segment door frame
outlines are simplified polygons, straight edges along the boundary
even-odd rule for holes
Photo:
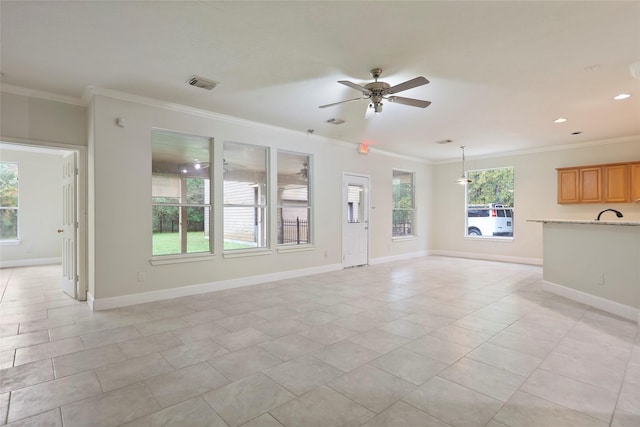
[[[82,146],[48,141],[34,140],[11,137],[0,137],[1,142],[8,144],[63,151],[75,151],[77,154],[77,167],[78,171],[76,191],[77,203],[77,217],[78,225],[76,239],[77,239],[76,248],[77,272],[78,278],[76,286],[76,293],[78,301],[86,301],[88,289],[88,242],[87,238],[88,234],[88,199],[87,146]]]
[[[370,175],[358,173],[346,172],[343,171],[342,179],[341,186],[342,184],[341,201],[342,206],[341,215],[342,213],[341,222],[341,246],[342,252],[341,261],[344,269],[344,261],[345,257],[344,246],[345,220],[347,213],[347,202],[346,204],[347,194],[346,189],[347,177],[353,177],[365,179],[368,181],[365,190],[366,194],[365,201],[365,206],[363,206],[363,210],[366,214],[367,227],[366,228],[366,237],[367,241],[366,244],[367,256],[366,263],[361,265],[369,265],[370,261],[370,232],[371,222],[370,215],[371,211],[370,206],[371,193],[370,191],[371,185],[370,181],[371,181]]]

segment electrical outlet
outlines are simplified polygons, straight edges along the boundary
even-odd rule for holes
[[[146,273],[144,272],[138,272],[137,274],[137,278],[138,282],[144,282],[146,279]]]
[[[599,275],[598,284],[599,285],[604,286],[605,284],[604,272]]]

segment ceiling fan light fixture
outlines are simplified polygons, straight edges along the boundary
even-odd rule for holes
[[[378,81],[382,70],[378,68],[374,68],[370,72],[375,81],[361,85],[345,80],[337,81],[341,84],[356,90],[362,93],[360,97],[332,103],[319,106],[319,108],[325,108],[334,106],[345,103],[349,103],[368,99],[370,108],[376,113],[382,112],[382,104],[381,100],[385,99],[391,102],[421,108],[425,108],[431,104],[431,102],[417,99],[395,96],[391,95],[420,86],[428,84],[429,80],[422,76],[417,77],[396,85],[392,86],[386,82]]]

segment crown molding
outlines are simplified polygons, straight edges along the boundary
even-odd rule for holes
[[[63,103],[80,106],[86,106],[83,100],[84,99],[71,97],[43,91],[23,87],[10,84],[2,83],[0,86],[0,91],[3,92],[46,100]]]
[[[537,148],[524,150],[519,150],[475,156],[470,156],[466,155],[466,160],[496,159],[500,158],[550,152],[553,152],[604,146],[623,143],[636,142],[640,142],[640,134],[632,135],[608,139],[596,140],[585,142],[557,145]],[[459,163],[459,159],[455,160],[451,160],[436,162],[432,164],[441,165]]]

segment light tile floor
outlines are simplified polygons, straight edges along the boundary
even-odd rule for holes
[[[640,340],[637,324],[541,290],[541,267],[440,257],[424,258],[353,269],[98,312],[63,295],[59,288],[60,266],[0,269],[0,425],[103,426],[246,426],[256,427],[407,426],[552,426],[640,427]]]

